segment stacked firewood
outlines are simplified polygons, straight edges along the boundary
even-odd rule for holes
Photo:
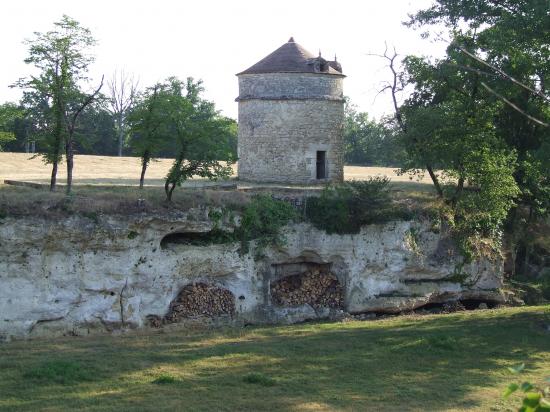
[[[271,284],[271,295],[273,303],[279,306],[297,306],[307,304],[316,307],[320,307],[341,308],[343,304],[343,293],[342,288],[337,278],[333,273],[319,269],[313,269],[304,273],[285,277]]]
[[[232,315],[235,311],[235,300],[234,296],[229,290],[203,283],[198,283],[185,286],[174,300],[171,302],[168,314],[165,317],[165,322],[170,323],[174,323],[183,318],[189,318],[202,316],[211,317],[215,317],[228,314]]]

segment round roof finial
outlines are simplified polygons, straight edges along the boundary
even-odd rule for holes
[[[290,37],[289,41],[288,39],[288,43],[294,43],[295,42],[293,37]]]

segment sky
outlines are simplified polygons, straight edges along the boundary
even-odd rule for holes
[[[292,35],[296,42],[315,54],[320,50],[324,58],[331,59],[336,55],[347,77],[344,82],[344,92],[358,108],[376,118],[391,112],[390,96],[377,93],[388,74],[383,60],[368,54],[383,52],[386,43],[401,55],[413,54],[438,57],[443,53],[445,45],[420,38],[420,33],[402,25],[408,14],[430,5],[432,0],[279,0],[275,1],[169,0],[94,0],[9,0],[2,3],[0,18],[0,48],[3,57],[0,72],[0,102],[19,100],[22,91],[8,87],[15,81],[32,73],[32,68],[23,62],[29,51],[23,40],[32,38],[34,32],[44,32],[53,28],[53,23],[66,14],[90,29],[98,44],[93,50],[96,60],[90,69],[91,79],[97,83],[103,74],[109,79],[116,70],[123,70],[139,78],[139,87],[147,87],[170,76],[176,76],[182,79],[191,76],[204,81],[205,97],[215,102],[225,115],[236,118],[238,86],[235,74],[249,67],[285,43]]]

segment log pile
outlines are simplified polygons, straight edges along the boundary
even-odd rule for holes
[[[343,290],[337,278],[333,273],[319,269],[313,269],[304,273],[285,277],[271,284],[271,295],[273,303],[279,306],[296,306],[308,304],[314,307],[342,308],[343,304]]]
[[[235,300],[234,296],[229,290],[203,283],[198,283],[185,286],[171,303],[168,313],[163,320],[167,323],[174,323],[179,321],[179,319],[205,316],[208,317],[215,317],[228,314],[231,315],[235,312]]]

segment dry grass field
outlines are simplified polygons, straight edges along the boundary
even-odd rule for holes
[[[94,185],[124,185],[129,186],[139,184],[140,162],[138,158],[132,157],[122,157],[75,155],[74,178],[75,184]],[[44,164],[41,158],[32,158],[29,154],[19,153],[0,152],[0,183],[5,179],[28,181],[45,183],[49,182],[51,166]],[[362,180],[374,176],[387,176],[394,182],[410,182],[409,176],[398,176],[393,168],[345,166],[345,180]],[[160,159],[151,163],[146,174],[146,185],[155,186],[163,184],[163,180],[172,163],[172,159]],[[59,169],[58,182],[64,183],[65,169],[63,164]],[[429,177],[425,176],[421,183],[429,183]]]

